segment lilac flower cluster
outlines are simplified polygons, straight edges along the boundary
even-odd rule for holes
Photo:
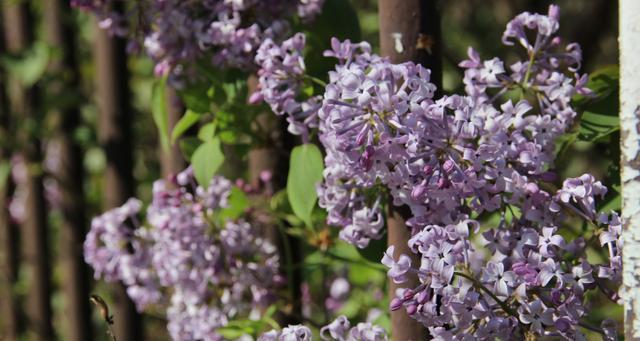
[[[244,219],[232,220],[217,224],[215,216],[218,210],[227,206],[232,182],[216,176],[207,188],[197,186],[190,168],[169,180],[159,180],[154,183],[153,201],[146,211],[147,226],[141,226],[138,216],[142,209],[141,201],[132,198],[124,205],[93,219],[91,229],[86,238],[84,246],[85,261],[94,268],[96,278],[102,278],[108,281],[122,281],[127,287],[127,292],[140,311],[165,306],[169,332],[174,340],[221,340],[215,329],[227,324],[230,319],[247,316],[253,312],[257,313],[275,300],[275,290],[283,283],[279,273],[279,259],[276,248],[260,236],[258,226]]]
[[[156,74],[164,74],[170,70],[176,73],[186,72],[183,67],[204,58],[212,58],[213,65],[253,70],[255,67],[253,61],[256,50],[264,39],[281,39],[289,29],[289,21],[294,15],[304,20],[310,20],[321,11],[324,0],[211,0],[203,1],[159,0],[140,2],[135,2],[127,14],[118,14],[113,9],[116,0],[71,0],[72,5],[91,12],[98,17],[100,26],[114,34],[124,36],[128,34],[135,38],[143,34],[145,50],[156,62]],[[137,20],[134,33],[129,26],[134,26],[132,20]]]
[[[306,70],[303,58],[303,50],[305,46],[305,35],[297,32],[293,37],[284,41],[281,45],[277,45],[272,39],[266,39],[260,46],[257,52],[255,60],[260,67],[259,74],[259,90],[251,97],[251,102],[256,102],[262,99],[271,107],[272,111],[278,115],[286,115],[289,124],[288,131],[296,135],[302,135],[304,139],[308,139],[308,129],[317,127],[317,112],[320,107],[321,96],[312,96],[300,102],[299,98],[304,86],[310,82],[306,77]]]
[[[8,203],[8,211],[11,218],[15,223],[21,224],[25,222],[27,218],[27,202],[29,194],[28,189],[29,166],[28,161],[22,153],[15,153],[10,160],[11,170],[10,174],[12,183],[15,187]],[[61,165],[60,161],[60,144],[54,140],[41,144],[45,152],[43,163],[44,175],[42,179],[45,199],[48,207],[55,210],[59,209],[62,199],[61,189],[58,181],[55,176],[60,170]]]
[[[386,331],[382,328],[369,322],[362,322],[353,327],[345,316],[340,316],[329,324],[320,329],[320,335],[322,340],[341,341],[384,341],[388,340]],[[258,341],[312,341],[312,332],[308,327],[300,325],[293,325],[285,328],[281,331],[272,330],[261,335]]]
[[[319,189],[320,205],[329,211],[329,224],[345,226],[340,233],[341,238],[360,247],[366,246],[370,239],[380,238],[384,221],[381,210],[386,191],[378,191],[380,187],[396,189],[407,176],[404,168],[400,168],[410,156],[406,145],[412,142],[411,126],[416,124],[426,108],[433,104],[432,98],[436,89],[429,81],[430,71],[414,63],[393,64],[385,59],[371,53],[371,48],[367,43],[352,44],[348,41],[340,42],[334,39],[332,43],[332,51],[327,51],[324,55],[337,58],[339,63],[329,75],[330,81],[325,90],[323,105],[319,112],[320,140],[326,149],[324,183]]]
[[[330,282],[329,289],[329,294],[325,301],[325,307],[329,312],[334,313],[339,310],[348,299],[350,295],[351,286],[347,278],[343,277],[337,277]]]
[[[580,328],[588,328],[609,335],[616,334],[608,320],[601,327],[585,325],[587,291],[597,291],[617,303],[616,289],[620,280],[620,220],[616,212],[596,212],[595,199],[606,194],[606,188],[589,174],[565,181],[561,189],[553,190],[556,175],[551,171],[555,155],[554,148],[557,138],[571,127],[577,114],[570,100],[575,94],[588,95],[587,76],[577,74],[582,55],[578,44],[569,44],[563,50],[557,36],[559,8],[551,5],[547,15],[522,13],[509,23],[502,39],[507,46],[517,43],[525,48],[526,58],[507,67],[499,57],[483,61],[475,50],[469,48],[469,59],[459,63],[464,70],[465,94],[434,98],[435,86],[429,82],[429,70],[413,63],[394,64],[372,53],[369,44],[332,41],[332,49],[324,54],[339,60],[335,70],[331,72],[318,114],[319,138],[326,151],[324,181],[318,190],[320,206],[328,210],[328,223],[342,227],[339,237],[361,248],[384,234],[383,204],[410,207],[411,217],[407,220],[413,236],[408,244],[421,261],[414,265],[406,254],[395,260],[392,245],[381,261],[390,268],[389,275],[397,284],[417,276],[420,286],[400,291],[390,304],[393,310],[404,308],[408,314],[425,325],[436,339],[509,339],[513,336],[555,336],[570,339],[581,338]],[[295,60],[279,71],[269,67],[262,84],[264,93],[272,92],[275,108],[296,96],[279,85],[301,79],[303,61],[290,50],[276,50],[279,60]],[[586,249],[606,247],[610,258],[604,265],[587,258]],[[575,237],[576,217],[593,227],[590,238]],[[498,217],[496,225],[481,228],[480,215]]]

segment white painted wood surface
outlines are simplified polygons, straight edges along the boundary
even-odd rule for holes
[[[622,216],[624,220],[623,242],[623,285],[621,293],[624,302],[625,318],[625,330],[626,340],[640,340],[640,131],[640,0],[620,0],[619,12],[620,48],[620,109],[622,165]]]

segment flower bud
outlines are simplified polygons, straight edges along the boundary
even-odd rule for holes
[[[391,300],[390,306],[389,306],[391,311],[396,311],[400,309],[403,305],[404,301],[399,298],[396,297]]]
[[[415,304],[411,304],[407,306],[406,311],[408,315],[414,315],[417,311],[418,306]]]

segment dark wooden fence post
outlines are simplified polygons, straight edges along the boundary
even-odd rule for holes
[[[392,62],[397,63],[412,61],[423,65],[431,70],[431,80],[439,89],[437,93],[441,92],[442,75],[440,18],[436,0],[379,0],[379,11],[381,55],[389,57]],[[412,264],[419,264],[420,259],[412,253],[407,244],[411,234],[405,222],[409,215],[408,209],[404,207],[394,207],[390,202],[387,215],[388,245],[395,245],[396,254],[403,253],[412,256]],[[425,327],[408,316],[404,308],[391,313],[393,341],[411,341],[426,340],[428,335]],[[398,285],[389,280],[389,296],[394,298],[397,287],[415,287],[419,284],[417,278],[413,278],[405,284]]]
[[[269,110],[258,115],[256,123],[266,134],[262,137],[266,142],[251,149],[248,156],[249,181],[252,186],[258,186],[260,182],[260,174],[265,170],[272,174],[273,191],[276,192],[286,187],[289,161],[287,157],[293,146],[293,137],[286,130],[286,123]],[[265,229],[265,237],[280,249],[281,265],[286,267],[286,254],[282,243],[289,243],[291,251],[291,261],[296,264],[301,258],[298,239],[292,236],[283,236],[278,228],[275,224]],[[302,281],[302,273],[298,268],[289,272],[292,278],[287,278],[292,288],[291,296],[294,301],[292,313],[288,317],[278,316],[279,322],[284,325],[301,323],[296,317],[301,315],[301,304],[299,300]],[[250,96],[256,89],[258,80],[256,76],[249,76],[248,81],[248,92]],[[288,274],[283,268],[282,273]],[[286,242],[283,238],[287,238]]]
[[[104,193],[104,208],[106,209],[122,205],[126,200],[134,195],[133,160],[132,150],[133,146],[131,132],[132,118],[133,112],[130,106],[129,73],[127,66],[126,41],[121,38],[112,36],[107,32],[96,26],[95,53],[94,58],[96,66],[96,87],[98,99],[99,115],[98,125],[99,141],[106,154],[107,163],[105,172]],[[136,311],[134,303],[130,300],[123,285],[117,285],[114,294],[113,312],[115,321],[115,333],[119,341],[136,341],[143,340],[142,323],[141,315]],[[115,10],[122,12],[122,2],[116,2]]]
[[[20,317],[20,311],[13,290],[18,279],[19,263],[19,228],[12,220],[8,210],[10,199],[13,193],[13,184],[8,173],[4,185],[0,184],[0,313],[3,318],[0,327],[0,339],[17,340],[22,330],[22,321]],[[14,143],[10,140],[11,132],[11,116],[7,91],[8,87],[6,74],[0,70],[0,162],[10,162],[12,149],[9,145]],[[6,52],[4,44],[4,30],[0,24],[0,54]],[[2,10],[0,6],[0,18],[2,18]]]
[[[30,289],[27,298],[27,304],[28,330],[35,340],[50,340],[54,338],[52,323],[50,265],[50,258],[48,242],[47,215],[43,184],[43,172],[40,166],[42,160],[40,140],[37,132],[29,131],[24,127],[37,127],[39,122],[38,111],[39,96],[37,84],[32,86],[26,87],[16,83],[11,95],[11,109],[20,116],[22,129],[17,136],[29,170],[26,182],[27,191],[26,214],[23,226],[23,252],[25,269],[29,273],[30,283]],[[6,38],[7,50],[11,52],[19,52],[29,47],[34,41],[33,29],[35,25],[31,16],[31,10],[28,2],[20,2],[16,3],[5,1],[3,11],[4,30]]]
[[[66,340],[82,341],[91,339],[91,316],[89,302],[89,273],[83,257],[83,243],[87,225],[83,184],[84,176],[82,150],[80,145],[74,141],[74,134],[80,123],[79,103],[74,103],[59,110],[54,107],[50,114],[59,116],[55,139],[60,149],[59,169],[53,170],[55,179],[60,187],[61,195],[60,209],[62,214],[60,237],[60,257],[65,278],[63,289],[65,300]],[[48,87],[47,91],[53,96],[70,96],[72,91],[78,91],[79,85],[78,61],[76,59],[76,39],[69,0],[50,0],[44,2],[44,24],[47,43],[60,49],[59,58],[51,61],[48,69],[56,79]]]

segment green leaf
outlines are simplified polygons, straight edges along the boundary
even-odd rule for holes
[[[373,262],[363,258],[355,246],[354,246],[341,241],[335,244],[327,254],[330,257],[343,263],[351,265],[358,264],[375,270],[384,273],[388,270],[385,266],[380,263],[381,257]]]
[[[221,327],[216,329],[216,333],[220,334],[225,340],[234,340],[239,338],[246,334],[249,334],[246,329],[243,328],[238,326],[224,326],[226,327]],[[253,330],[249,330],[250,333]]]
[[[255,320],[243,319],[239,320],[237,319],[229,322],[226,326],[216,329],[216,332],[221,334],[225,340],[234,340],[244,335],[251,335],[255,336],[260,331],[265,329],[270,322],[263,319],[259,320]],[[273,321],[269,318],[266,319]]]
[[[307,96],[309,97],[313,96],[314,90],[313,86],[311,85],[307,85],[309,86],[305,86],[302,90],[302,93]]]
[[[168,111],[166,99],[166,76],[154,83],[152,91],[152,106],[151,108],[154,121],[157,126],[162,147],[165,151],[169,149],[169,139],[168,116]]]
[[[294,148],[291,155],[289,172],[287,182],[287,193],[291,207],[296,216],[305,222],[308,227],[312,227],[311,214],[317,200],[316,186],[322,180],[323,164],[323,160],[322,155],[318,147],[312,144],[305,144]]]
[[[220,139],[214,138],[201,144],[195,151],[192,156],[191,161],[195,177],[199,184],[204,187],[207,187],[214,175],[223,163],[225,158],[221,146]]]
[[[215,122],[211,122],[201,127],[198,133],[198,138],[203,141],[208,141],[212,140],[215,136],[217,126]]]
[[[202,141],[200,141],[197,137],[193,137],[189,136],[189,137],[184,138],[179,141],[179,146],[181,151],[183,155],[187,161],[190,161],[192,156],[197,148],[200,146]]]
[[[207,83],[199,82],[201,83],[191,84],[185,89],[179,92],[180,97],[184,103],[186,108],[196,113],[203,114],[210,112],[210,100],[209,96],[210,88]]]
[[[273,316],[273,314],[277,312],[277,306],[273,305],[272,305],[270,306],[269,306],[265,312],[264,311],[263,317],[269,317]]]
[[[232,105],[223,110],[218,110],[215,115],[215,121],[217,129],[217,135],[226,144],[251,143],[252,125],[255,125],[255,112],[251,110],[251,108],[244,105]],[[242,112],[242,115],[238,115],[237,112]]]
[[[171,144],[175,144],[176,140],[180,138],[184,133],[196,123],[200,120],[200,114],[188,109],[185,113],[183,117],[178,121],[172,131],[171,136]]]
[[[594,142],[603,138],[619,130],[620,129],[620,125],[618,116],[604,115],[588,111],[582,114],[580,125],[579,136],[581,140],[591,141]]]
[[[25,86],[33,86],[45,73],[52,53],[51,48],[44,43],[40,42],[36,42],[31,47],[20,54],[16,55],[9,55],[3,56],[1,60],[4,67],[9,72],[11,76],[16,78]]]
[[[584,104],[602,99],[611,95],[618,89],[619,79],[619,65],[608,65],[597,70],[590,74],[588,82],[586,86],[593,92],[593,97],[587,97],[580,95],[576,95],[573,100],[579,106],[584,105]]]
[[[360,310],[362,305],[362,302],[353,298],[351,298],[345,303],[341,306],[338,312],[341,315],[343,315],[350,319],[352,319],[356,317]]]
[[[587,87],[593,91],[593,97],[576,96],[573,100],[574,103],[579,110],[584,112],[581,118],[578,139],[591,142],[609,142],[609,135],[616,132],[620,129],[618,116],[619,108],[619,69],[617,65],[605,67],[591,74]]]
[[[240,217],[246,210],[249,205],[249,201],[245,193],[237,187],[233,186],[230,193],[228,201],[229,203],[229,207],[222,209],[219,215],[219,218],[224,221],[224,220],[229,219],[234,220]]]
[[[270,201],[270,208],[274,211],[285,213],[289,213],[292,212],[291,208],[288,201],[286,190],[280,190],[272,195]]]
[[[369,266],[358,264],[349,264],[349,281],[355,285],[365,286],[368,285],[381,283],[385,280],[386,276],[386,272],[373,268]],[[382,257],[380,257],[379,262]]]
[[[235,100],[238,95],[238,84],[235,82],[232,82],[228,83],[222,83],[221,85],[226,95],[226,99],[229,103],[230,102],[236,101]]]

